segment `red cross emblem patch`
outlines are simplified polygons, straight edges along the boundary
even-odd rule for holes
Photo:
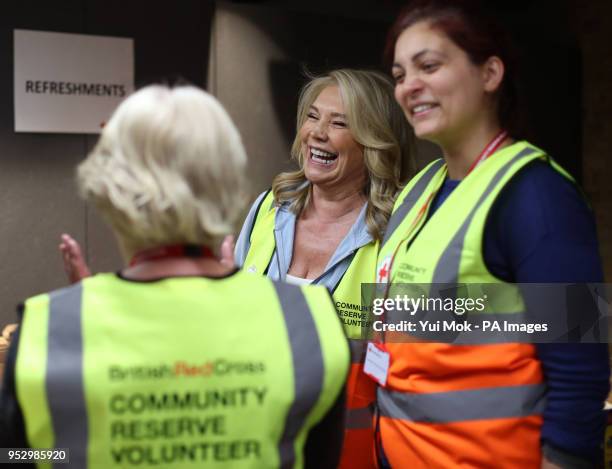
[[[386,256],[383,260],[379,265],[377,271],[377,283],[384,283],[388,282],[390,272],[391,256]]]

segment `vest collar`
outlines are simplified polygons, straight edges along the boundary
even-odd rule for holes
[[[276,210],[274,234],[276,243],[276,249],[280,264],[279,271],[284,272],[288,271],[292,258],[292,254],[295,232],[295,227],[297,219],[296,215],[289,210],[289,203],[284,203]],[[373,241],[372,237],[367,230],[366,216],[367,202],[362,208],[355,222],[347,234],[332,255],[325,269],[325,273],[357,250]]]

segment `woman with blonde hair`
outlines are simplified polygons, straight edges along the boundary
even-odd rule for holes
[[[297,115],[297,134],[290,153],[300,167],[295,171],[280,174],[274,180],[271,190],[261,194],[251,208],[238,239],[236,249],[236,262],[249,272],[264,274],[270,278],[296,284],[324,284],[333,295],[337,309],[352,347],[352,367],[347,388],[347,429],[340,468],[373,468],[373,437],[371,408],[374,397],[373,381],[362,373],[363,332],[369,327],[369,315],[362,306],[360,284],[375,282],[376,256],[400,183],[411,168],[411,132],[399,107],[393,98],[393,87],[384,75],[370,71],[339,69],[311,79],[301,91]]]
[[[81,195],[94,204],[112,227],[128,265],[120,272],[95,275],[64,289],[30,298],[22,308],[22,322],[10,350],[0,409],[0,447],[69,448],[70,464],[83,468],[109,468],[144,464],[170,468],[193,467],[269,468],[336,467],[342,438],[343,389],[349,364],[349,349],[327,289],[313,286],[297,287],[246,274],[222,262],[215,254],[224,236],[232,232],[244,202],[246,156],[239,134],[222,106],[211,96],[194,87],[147,86],[121,103],[105,128],[95,148],[77,170]]]

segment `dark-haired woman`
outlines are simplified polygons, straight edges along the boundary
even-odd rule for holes
[[[457,1],[417,1],[407,7],[390,31],[389,43],[396,98],[418,137],[440,145],[444,157],[429,165],[411,181],[398,198],[379,256],[379,280],[391,282],[438,283],[537,283],[602,282],[602,274],[593,216],[573,179],[539,148],[519,139],[513,127],[513,114],[516,109],[512,65],[502,31],[479,10]],[[501,343],[486,345],[457,345],[442,343],[385,343],[391,360],[385,386],[378,390],[379,458],[383,466],[414,469],[437,467],[519,468],[590,467],[597,461],[604,428],[603,402],[608,391],[609,365],[605,344],[551,344]]]

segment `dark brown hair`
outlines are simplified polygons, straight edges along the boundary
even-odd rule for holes
[[[498,100],[497,114],[501,127],[509,131],[512,136],[516,137],[521,133],[519,127],[519,98],[517,88],[517,64],[516,55],[505,29],[486,10],[482,2],[478,0],[412,0],[400,13],[388,32],[384,55],[385,62],[388,67],[392,65],[397,40],[403,31],[418,22],[425,21],[434,29],[440,30],[452,41],[467,54],[473,65],[482,65],[489,57],[496,56],[502,60],[505,70],[503,80],[497,92]]]

